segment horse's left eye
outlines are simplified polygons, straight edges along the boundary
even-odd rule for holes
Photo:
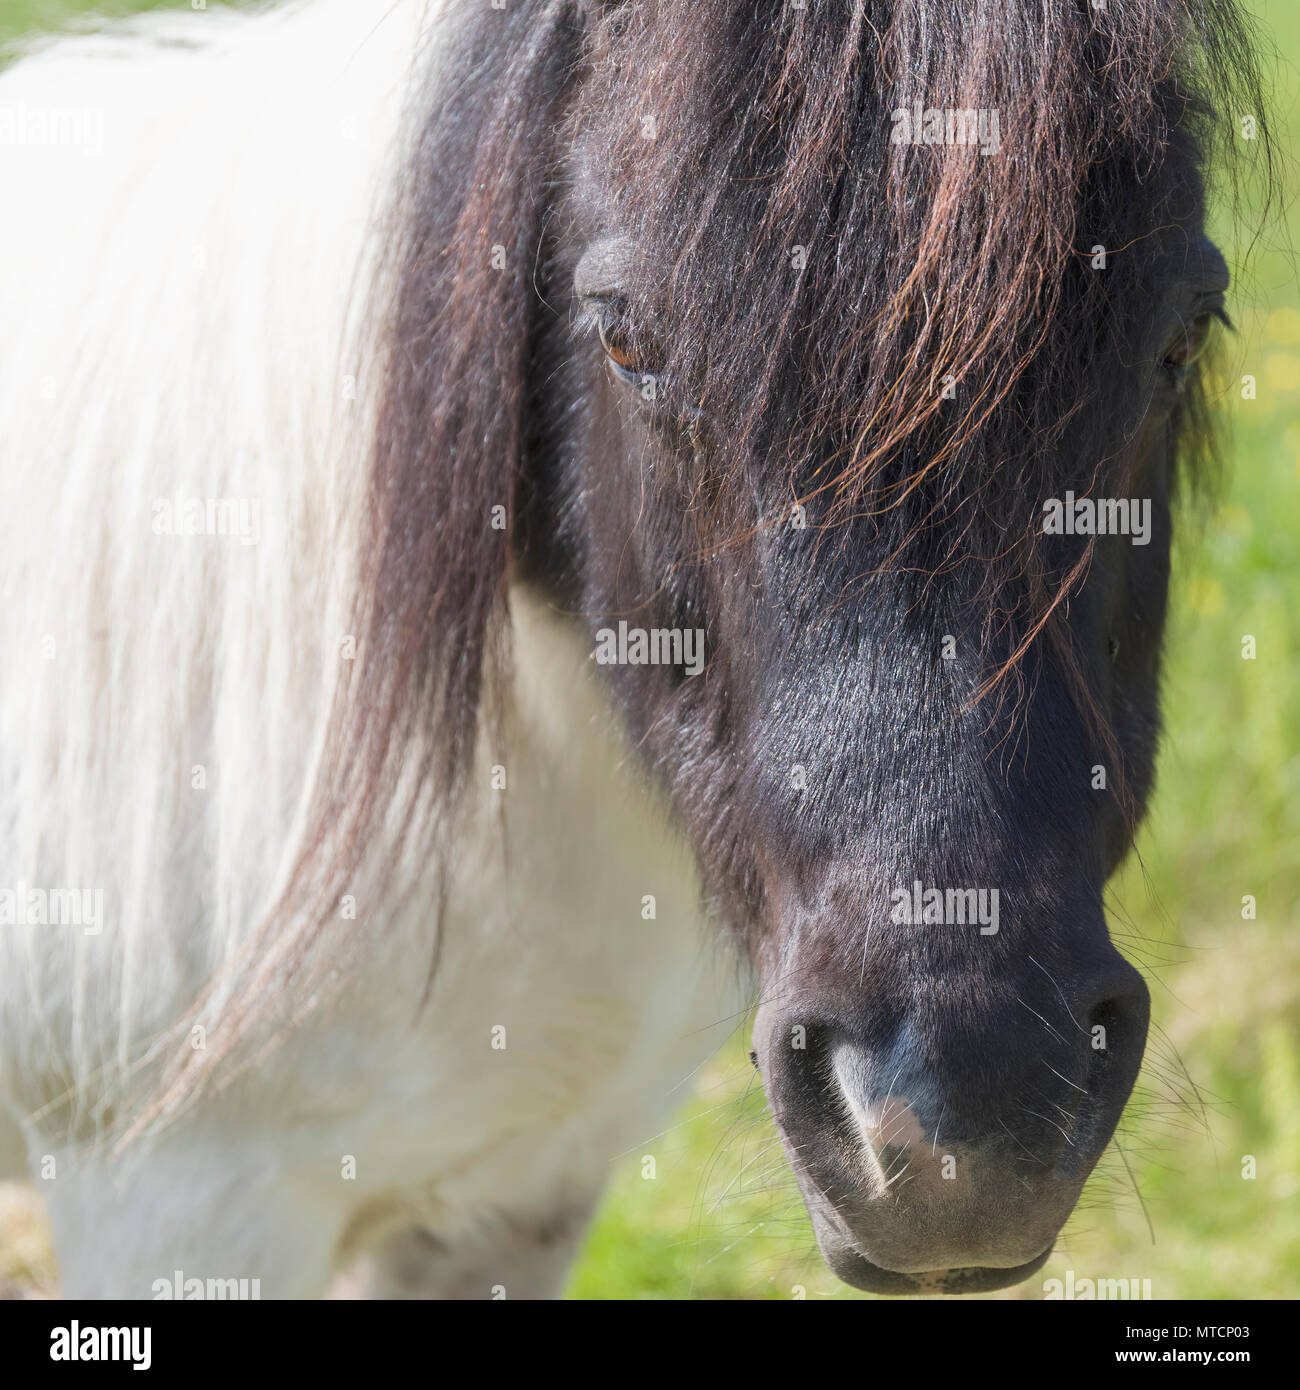
[[[635,374],[640,371],[625,327],[617,320],[601,320],[599,327],[599,336],[603,348],[612,363],[621,371]]]
[[[1216,315],[1207,311],[1195,316],[1166,347],[1163,358],[1163,364],[1166,368],[1181,371],[1189,367],[1199,357],[1209,340]]]

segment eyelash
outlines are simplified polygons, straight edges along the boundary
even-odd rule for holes
[[[1185,327],[1182,337],[1165,349],[1165,353],[1160,364],[1161,370],[1174,380],[1180,382],[1189,376],[1207,347],[1214,326],[1210,322],[1205,329],[1202,341],[1189,356],[1186,362],[1171,361],[1169,354],[1186,343],[1198,324],[1205,320],[1216,320],[1231,331],[1232,324],[1224,308],[1220,305],[1211,305],[1198,311]]]
[[[625,366],[616,359],[609,340],[612,328],[617,328],[623,321],[621,306],[613,299],[591,301],[585,315],[587,329],[597,337],[608,367],[620,382],[632,388],[642,388],[648,377],[657,375],[637,366]]]

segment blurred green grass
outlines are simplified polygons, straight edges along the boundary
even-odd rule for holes
[[[1135,854],[1107,893],[1114,934],[1152,983],[1155,1027],[1136,1101],[1046,1269],[1028,1284],[989,1297],[1042,1298],[1044,1280],[1063,1276],[1150,1279],[1154,1298],[1294,1298],[1300,1290],[1300,540],[1300,301],[1293,250],[1299,226],[1289,163],[1282,173],[1283,216],[1267,228],[1231,301],[1237,327],[1223,390],[1233,466],[1220,506],[1178,545],[1165,686],[1165,733],[1157,794]],[[744,1029],[702,1073],[673,1126],[621,1161],[568,1292],[578,1299],[869,1297],[841,1287],[823,1267],[750,1067]],[[1263,37],[1281,56],[1268,64],[1275,91],[1275,134],[1286,158],[1300,148],[1300,8],[1291,0],[1255,0]],[[157,2],[92,5],[83,0],[0,0],[0,39],[56,24],[79,11],[153,8]],[[1236,272],[1243,233],[1220,216],[1216,234]],[[1242,400],[1237,382],[1246,373],[1257,378],[1257,399]],[[1256,637],[1256,660],[1240,656],[1245,634]],[[1242,920],[1242,897],[1256,898],[1257,918]],[[25,1254],[33,1278],[48,1257]],[[1245,1158],[1254,1158],[1256,1177],[1242,1178]]]

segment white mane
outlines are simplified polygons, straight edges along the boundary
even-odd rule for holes
[[[74,1078],[128,1058],[140,1038],[250,930],[295,849],[292,829],[347,632],[340,602],[349,575],[348,495],[362,480],[367,389],[358,320],[366,301],[369,244],[399,152],[398,130],[421,6],[316,0],[254,17],[218,10],[149,16],[124,30],[51,43],[2,75],[0,103],[34,126],[35,112],[84,111],[83,143],[55,146],[33,140],[0,151],[9,213],[0,223],[5,333],[0,338],[2,585],[0,632],[9,675],[0,691],[0,747],[9,812],[0,831],[4,884],[101,889],[112,928],[97,935],[62,930],[35,972],[0,975],[0,1037],[14,1035],[13,1012],[39,1011]],[[177,535],[188,523],[239,535]]]
[[[520,1292],[556,1292],[615,1156],[653,1131],[691,1070],[724,1037],[740,996],[721,998],[700,939],[699,889],[690,858],[636,770],[580,638],[523,592],[512,597],[515,671],[506,741],[488,750],[448,884],[431,884],[422,864],[397,889],[372,877],[355,885],[360,968],[343,993],[254,1072],[246,1071],[124,1162],[108,1152],[142,1098],[133,1065],[148,1045],[189,1046],[173,1029],[217,969],[251,938],[298,857],[331,700],[349,652],[348,618],[377,385],[372,353],[387,216],[407,139],[437,73],[439,15],[418,1],[313,0],[251,15],[189,10],[37,46],[0,74],[0,306],[0,653],[0,1167],[25,1156],[46,1187],[66,1291],[146,1297],[159,1276],[258,1277],[268,1296],[319,1293],[340,1259],[377,1250],[377,1288],[438,1294],[510,1276]],[[415,1229],[432,1230],[458,1254],[411,1269]],[[420,1009],[445,894],[437,996]],[[502,869],[501,817],[510,822],[511,872]],[[491,766],[505,767],[510,794],[489,788]],[[64,919],[83,900],[93,921]]]

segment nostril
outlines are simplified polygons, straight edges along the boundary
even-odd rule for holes
[[[816,1142],[823,1163],[832,1167],[842,1162],[848,1165],[839,1178],[854,1185],[862,1181],[861,1165],[866,1151],[871,1153],[908,1129],[899,1098],[877,1093],[880,1072],[898,1079],[899,1067],[880,1063],[876,1051],[836,1022],[786,1020],[755,1049],[765,1088],[776,1118],[785,1133],[799,1135],[806,1148]]]
[[[1091,1057],[1088,1069],[1088,1090],[1095,1090],[1106,1083],[1116,1068],[1130,1069],[1135,1076],[1144,1045],[1149,1016],[1149,994],[1145,983],[1136,971],[1129,967],[1124,987],[1108,994],[1089,1009],[1087,1029]]]
[[[1090,1051],[1089,1061],[1085,1077],[1085,1088],[1091,1095],[1099,1095],[1102,1090],[1114,1047],[1122,1045],[1123,1030],[1121,1020],[1124,1012],[1119,1001],[1111,999],[1094,1006],[1089,1015],[1087,1029]]]
[[[819,1020],[795,1017],[781,1020],[750,1052],[750,1062],[761,1075],[775,1114],[782,1124],[824,1125],[832,1106],[832,1098],[828,1086],[828,1037],[833,1029]]]
[[[1089,1168],[1111,1137],[1130,1094],[1141,1064],[1149,1017],[1149,995],[1144,981],[1130,966],[1125,987],[1094,1004],[1087,1013],[1086,1042],[1089,1052],[1084,1074],[1084,1089],[1088,1097],[1080,1108],[1062,1163],[1068,1169],[1085,1163]]]

